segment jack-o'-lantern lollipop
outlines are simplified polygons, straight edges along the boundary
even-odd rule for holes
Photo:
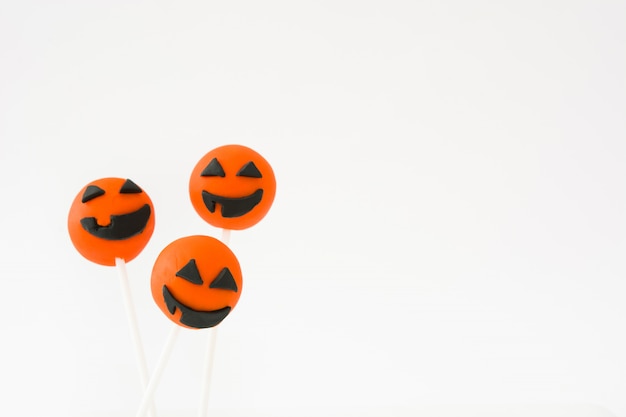
[[[276,191],[276,179],[272,168],[266,159],[253,149],[242,145],[230,144],[212,149],[200,159],[192,171],[189,183],[189,192],[192,205],[201,218],[215,227],[222,228],[222,242],[229,244],[231,230],[242,230],[254,226],[265,217],[273,203]],[[212,345],[209,349],[205,368],[199,417],[204,417],[207,413],[209,392],[208,391],[217,329],[213,329]]]
[[[247,147],[240,145],[232,144],[215,148],[202,157],[196,165],[192,172],[189,183],[189,191],[192,204],[197,213],[208,223],[219,228],[235,230],[240,230],[248,228],[254,225],[264,218],[273,203],[276,191],[276,182],[273,170],[269,163],[257,152]]]
[[[100,265],[111,266],[115,265],[115,259],[120,258],[127,262],[133,259],[143,250],[153,233],[155,222],[154,210],[151,200],[142,189],[129,179],[115,178],[103,178],[90,183],[81,190],[75,198],[71,206],[68,219],[68,230],[73,244],[80,254],[87,259]]]
[[[89,183],[77,194],[71,205],[67,222],[70,238],[77,251],[86,259],[100,265],[117,267],[119,274],[125,308],[139,369],[141,381],[145,389],[149,381],[146,361],[139,333],[135,311],[131,296],[125,264],[138,256],[151,238],[155,224],[154,208],[150,198],[139,186],[129,179],[109,177],[96,180]],[[150,414],[155,415],[153,408]]]
[[[156,259],[151,276],[151,292],[156,305],[174,324],[145,393],[136,416],[142,417],[158,385],[178,335],[180,328],[201,329],[214,327],[221,323],[234,309],[240,297],[242,288],[242,275],[239,262],[233,252],[223,243],[210,236],[196,235],[177,239],[164,248]]]
[[[220,323],[230,313],[237,303],[241,294],[242,282],[241,268],[235,255],[227,246],[215,238],[199,235],[182,238],[173,242],[162,251],[154,264],[151,280],[151,290],[154,301],[164,314],[173,322],[184,327],[197,329],[213,327]]]

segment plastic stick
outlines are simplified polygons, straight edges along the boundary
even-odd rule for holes
[[[143,345],[140,336],[138,324],[134,305],[131,294],[129,282],[126,267],[126,262],[121,258],[115,258],[115,262],[119,275],[122,292],[122,296],[129,325],[137,363],[139,371],[143,391],[145,391],[149,383],[149,376],[146,358],[144,352]],[[153,403],[150,402],[149,417],[156,417],[156,411]]]
[[[154,372],[146,389],[136,417],[143,417],[145,414],[151,402],[164,370],[166,366],[178,336],[181,325],[173,324],[167,340],[156,366]]]
[[[209,336],[209,340],[202,377],[201,394],[198,417],[208,417],[208,407],[209,403],[211,379],[213,368],[217,339],[217,334],[218,326],[212,328]],[[222,234],[221,241],[226,245],[228,245],[230,240],[230,229],[222,229]]]
[[[231,234],[231,230],[229,229],[222,229],[222,235],[221,239],[222,243],[223,243],[228,246],[229,244]]]
[[[207,417],[208,413],[208,405],[209,401],[211,377],[212,373],[217,340],[218,326],[212,328],[209,337],[208,349],[206,353],[205,364],[203,371],[203,377],[201,391],[201,398],[199,412],[199,417]]]

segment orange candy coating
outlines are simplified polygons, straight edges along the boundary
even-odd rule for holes
[[[81,255],[92,262],[106,266],[115,266],[115,258],[120,258],[127,262],[135,258],[144,248],[151,237],[154,229],[155,219],[153,204],[148,195],[143,190],[130,180],[119,178],[103,178],[91,182],[80,190],[73,201],[68,216],[68,230],[72,243]]]
[[[276,191],[276,179],[271,165],[257,152],[247,147],[240,145],[232,144],[215,148],[202,157],[192,171],[189,183],[189,191],[192,204],[197,213],[207,222],[216,227],[225,229],[240,230],[248,228],[254,225],[264,218],[273,203]]]
[[[158,307],[171,321],[183,327],[195,329],[213,327],[220,323],[235,307],[240,297],[242,288],[242,275],[239,261],[231,250],[222,242],[209,236],[196,235],[177,239],[163,249],[154,264],[151,277],[151,290],[153,298]]]

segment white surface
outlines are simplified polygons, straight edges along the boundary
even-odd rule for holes
[[[567,1],[255,1],[0,1],[0,271],[3,299],[0,387],[2,408],[13,416],[73,417],[92,412],[134,414],[142,394],[115,270],[88,263],[71,246],[65,223],[72,197],[91,180],[107,176],[130,177],[150,194],[156,209],[156,229],[143,254],[127,266],[149,366],[153,369],[171,324],[152,302],[148,287],[151,266],[162,247],[180,236],[201,233],[219,235],[196,215],[187,196],[188,177],[197,160],[213,147],[232,142],[254,147],[273,164],[279,191],[270,214],[253,229],[234,233],[230,244],[242,263],[245,285],[238,307],[221,326],[210,403],[216,409],[327,408],[418,407],[422,404],[590,404],[626,417],[626,219],[626,31],[624,2]],[[156,397],[160,413],[197,407],[207,333],[182,331]]]
[[[584,405],[545,404],[539,405],[474,405],[468,404],[452,406],[438,404],[440,405],[424,405],[417,407],[344,407],[328,408],[318,407],[282,408],[260,409],[211,409],[211,415],[215,417],[290,417],[295,415],[305,417],[380,417],[384,416],[403,417],[449,417],[453,416],[474,417],[500,417],[504,416],[517,417],[613,417],[615,416],[603,407]],[[196,414],[191,409],[164,414],[160,417],[190,417]],[[128,413],[108,414],[91,413],[79,417],[127,417]]]

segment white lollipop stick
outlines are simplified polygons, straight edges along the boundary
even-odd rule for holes
[[[124,259],[120,258],[115,258],[115,262],[119,275],[122,292],[122,296],[125,307],[125,309],[131,332],[131,336],[134,348],[136,359],[138,365],[142,387],[144,391],[148,388],[149,378],[147,363],[139,331],[134,305],[132,298]],[[156,413],[154,404],[150,403],[150,411],[149,416],[156,417]]]
[[[210,385],[217,340],[217,333],[218,327],[216,326],[210,330],[208,348],[206,353],[205,364],[203,371],[199,412],[198,417],[208,417],[208,408],[210,392]],[[230,229],[222,229],[222,234],[221,241],[226,245],[228,245],[230,240]]]
[[[228,246],[230,239],[231,234],[231,230],[229,229],[222,229],[222,235],[221,239],[222,243],[223,243]]]
[[[214,326],[209,333],[209,339],[208,348],[206,353],[205,364],[203,371],[203,375],[201,393],[201,398],[199,412],[199,417],[206,417],[208,414],[208,409],[210,389],[211,376],[213,368],[214,359],[217,340],[217,326]]]
[[[145,414],[151,402],[164,370],[167,364],[180,330],[180,326],[174,323],[163,350],[160,356],[154,372],[146,389],[136,417],[143,417]]]

